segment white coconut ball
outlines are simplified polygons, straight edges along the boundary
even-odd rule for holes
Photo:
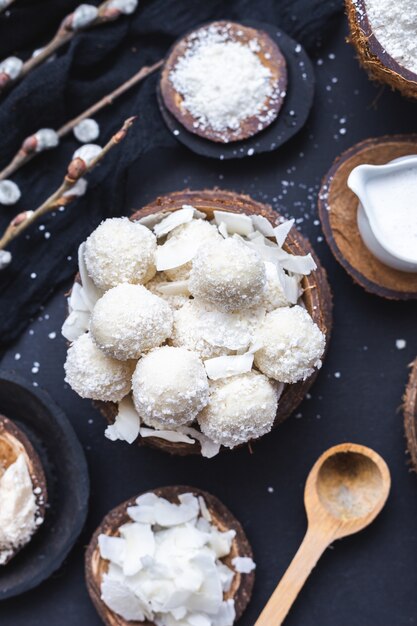
[[[181,225],[174,229],[168,236],[164,246],[178,245],[179,242],[185,247],[188,245],[194,245],[196,242],[202,246],[209,245],[214,241],[220,241],[222,238],[215,226],[204,220],[200,219],[194,219],[191,221]],[[190,261],[182,265],[171,269],[164,270],[167,276],[170,280],[188,280],[193,262]]]
[[[202,432],[215,442],[231,449],[252,439],[259,438],[271,430],[275,419],[278,403],[278,394],[276,385],[265,376],[255,371],[216,381],[210,383],[210,396],[209,403],[197,417]]]
[[[182,294],[167,293],[160,290],[160,286],[169,284],[168,277],[165,272],[157,272],[155,276],[148,282],[146,284],[146,288],[153,293],[163,299],[174,309],[178,309],[188,302],[191,296],[180,293]]]
[[[94,343],[89,333],[84,333],[69,348],[64,366],[66,375],[65,380],[75,392],[82,397],[96,400],[118,402],[131,391],[131,378],[134,365],[133,361],[118,361],[105,355]]]
[[[284,383],[293,383],[308,378],[313,372],[315,367],[321,367],[321,360],[325,347],[325,336],[308,313],[302,306],[279,308],[267,314],[256,334],[255,341],[263,346],[255,354],[254,360],[257,368],[271,378]]]
[[[154,276],[156,271],[155,260],[157,245],[155,235],[146,227],[138,223],[133,222],[126,217],[120,218],[110,218],[101,223],[86,240],[85,249],[85,261],[88,273],[97,287],[104,291],[123,283],[144,284]]]
[[[121,284],[109,290],[97,301],[91,316],[90,329],[94,340],[98,347],[108,355],[120,360],[137,359],[145,352],[160,345],[171,335],[173,320],[173,315],[170,306],[163,300],[149,291],[143,285]]]
[[[264,262],[256,251],[247,246],[237,238],[229,238],[213,242],[199,249],[192,262],[189,285],[190,292],[193,296],[206,300],[220,309],[228,311],[251,308],[260,302],[266,283],[266,274]]]
[[[133,399],[137,411],[145,423],[156,428],[164,428],[188,424],[192,423],[196,416],[208,402],[209,389],[207,376],[203,365],[197,354],[186,349],[168,346],[163,346],[152,351],[141,359],[138,363],[132,378]]]

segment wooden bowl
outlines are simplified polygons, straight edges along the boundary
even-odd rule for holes
[[[85,557],[85,568],[87,588],[91,599],[102,620],[109,626],[126,626],[137,622],[127,622],[121,617],[111,611],[101,599],[101,586],[102,578],[108,567],[107,562],[101,558],[98,545],[98,538],[100,534],[117,536],[119,527],[131,520],[127,513],[127,508],[135,504],[136,496],[118,506],[107,514],[95,532],[88,546]],[[253,558],[252,549],[241,525],[228,509],[214,496],[196,488],[181,486],[173,486],[152,490],[156,495],[164,498],[175,504],[179,503],[178,496],[184,493],[192,493],[198,496],[202,496],[212,517],[212,521],[220,531],[235,530],[236,535],[233,540],[230,555],[220,560],[233,570],[231,562],[236,556]],[[235,573],[231,588],[224,596],[224,599],[235,599],[236,621],[241,617],[249,602],[251,597],[255,576],[254,572],[247,574]],[[156,626],[147,621],[140,623],[144,626]]]
[[[259,214],[265,216],[274,226],[280,215],[268,205],[254,201],[251,197],[233,192],[221,190],[210,190],[196,191],[184,190],[159,197],[132,215],[131,219],[136,220],[160,212],[168,212],[180,209],[184,204],[188,204],[205,213],[209,219],[213,219],[213,210],[221,210],[233,213],[244,213],[248,215]],[[304,290],[303,301],[309,313],[326,337],[326,349],[329,341],[332,321],[332,297],[326,274],[308,240],[301,235],[296,229],[292,228],[287,238],[284,248],[289,252],[299,255],[312,254],[317,265],[317,269],[303,279],[302,285]],[[306,380],[286,386],[280,399],[274,427],[280,424],[297,408],[313,383],[318,373],[317,371]],[[175,443],[158,438],[147,437],[138,439],[138,443],[150,446],[177,455],[201,454],[201,448],[198,442],[193,445],[181,442]],[[95,402],[109,423],[113,423],[117,412],[117,405],[113,403]]]
[[[168,55],[161,73],[160,90],[164,104],[176,119],[190,132],[215,142],[226,143],[237,141],[253,136],[271,124],[277,117],[284,100],[287,84],[287,78],[286,61],[279,47],[266,32],[237,23],[225,21],[217,21],[203,26],[189,33],[175,44]],[[228,40],[246,45],[255,38],[259,44],[259,50],[255,53],[262,65],[271,71],[271,80],[275,85],[271,96],[267,98],[264,105],[272,114],[265,120],[262,115],[253,115],[244,120],[237,130],[228,129],[224,131],[218,131],[210,127],[202,128],[196,124],[197,120],[183,105],[184,98],[174,87],[169,77],[172,71],[199,31],[204,31],[209,27],[215,27],[222,31],[227,28]]]
[[[410,455],[411,462],[415,471],[417,471],[417,357],[411,365],[411,369],[409,379],[403,400],[403,405],[404,425],[408,451]]]
[[[48,497],[46,480],[44,471],[39,457],[28,438],[20,428],[13,422],[3,415],[0,415],[0,475],[23,454],[26,462],[31,479],[35,496],[37,508],[36,519],[43,520],[45,517],[45,513]],[[6,565],[20,550],[24,548],[27,544],[15,549],[5,562]],[[41,526],[37,526],[35,531]]]
[[[350,35],[349,39],[356,49],[360,63],[367,72],[371,79],[387,84],[393,88],[398,90],[406,97],[417,98],[417,75],[411,71],[402,66],[388,54],[378,40],[372,29],[367,13],[365,0],[345,0],[346,9],[350,30]]]

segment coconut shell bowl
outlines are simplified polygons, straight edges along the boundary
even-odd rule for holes
[[[167,194],[158,198],[133,214],[130,219],[136,220],[162,212],[167,214],[180,209],[185,205],[191,205],[207,215],[208,219],[212,219],[214,210],[251,215],[263,215],[274,227],[281,216],[269,206],[255,201],[248,196],[228,191],[219,190],[185,191]],[[303,291],[302,300],[305,307],[314,321],[325,335],[327,349],[332,323],[332,297],[326,274],[308,240],[292,227],[283,246],[286,252],[298,255],[306,255],[311,253],[317,266],[316,270],[304,278],[302,284]],[[280,424],[289,417],[302,401],[317,376],[317,370],[304,381],[285,385],[279,401],[274,427]],[[201,447],[197,440],[193,446],[182,442],[173,442],[150,436],[143,438],[139,436],[137,440],[139,445],[145,445],[178,455],[201,454]],[[95,402],[109,424],[114,422],[117,412],[117,405],[110,402]]]

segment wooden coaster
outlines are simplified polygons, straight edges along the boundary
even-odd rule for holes
[[[411,371],[408,383],[406,389],[403,401],[404,426],[407,443],[407,448],[410,455],[412,464],[415,470],[417,471],[417,357],[411,365]]]
[[[357,226],[357,216],[358,198],[347,186],[347,179],[354,167],[365,163],[378,165],[384,164],[396,158],[417,153],[417,135],[396,135],[369,139],[355,145],[337,158],[323,180],[318,201],[319,214],[325,237],[336,259],[355,281],[367,291],[385,298],[402,300],[417,299],[417,274],[398,271],[385,265],[372,255],[363,242]]]
[[[216,189],[212,190],[194,191],[186,190],[161,196],[132,215],[131,219],[137,219],[160,212],[171,212],[179,209],[186,203],[207,214],[209,219],[213,219],[213,210],[222,210],[234,213],[255,214],[264,215],[274,226],[280,215],[268,205],[257,202],[248,196],[229,191]],[[332,297],[326,274],[309,242],[293,227],[290,231],[284,247],[287,251],[297,255],[304,255],[311,253],[317,265],[317,269],[308,276],[304,277],[302,284],[304,290],[303,301],[312,318],[326,336],[326,350],[329,341],[332,321]],[[286,386],[279,401],[274,427],[283,422],[299,405],[313,383],[318,373],[317,369],[307,380]],[[178,455],[201,454],[201,448],[198,442],[193,445],[180,442],[171,442],[155,437],[138,438],[138,445],[145,445]],[[109,423],[113,423],[117,413],[117,405],[110,402],[94,402]]]
[[[91,599],[100,616],[108,626],[125,626],[129,623],[109,609],[101,598],[101,586],[102,576],[106,572],[108,565],[100,556],[98,545],[98,538],[99,534],[116,535],[121,525],[132,521],[127,513],[127,508],[136,504],[136,496],[115,508],[106,515],[92,537],[85,556],[85,567],[87,587]],[[203,498],[211,515],[213,524],[222,532],[229,530],[234,530],[236,534],[232,542],[231,552],[221,561],[233,570],[232,561],[237,556],[253,558],[253,552],[242,526],[229,510],[214,496],[204,491],[192,487],[178,486],[156,488],[151,492],[176,504],[179,503],[178,496],[184,493],[192,493]],[[230,590],[224,595],[225,599],[233,599],[235,603],[236,621],[241,617],[251,598],[255,575],[254,571],[248,574],[241,574],[236,572]],[[155,626],[152,622],[142,622],[143,626]]]

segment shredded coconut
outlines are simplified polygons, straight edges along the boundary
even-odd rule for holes
[[[275,117],[275,112],[266,106],[266,101],[274,95],[274,87],[271,72],[260,60],[255,52],[260,46],[255,38],[248,45],[230,40],[230,33],[227,26],[212,25],[198,30],[190,40],[188,47],[183,56],[179,58],[169,77],[176,91],[180,93],[183,99],[182,105],[195,119],[195,125],[203,129],[209,128],[219,132],[238,130],[243,122],[251,116],[258,115],[262,121]]]
[[[372,30],[381,45],[389,55],[405,68],[417,74],[417,6],[414,0],[397,0],[394,2],[391,0],[365,0],[365,4],[367,13]]]

